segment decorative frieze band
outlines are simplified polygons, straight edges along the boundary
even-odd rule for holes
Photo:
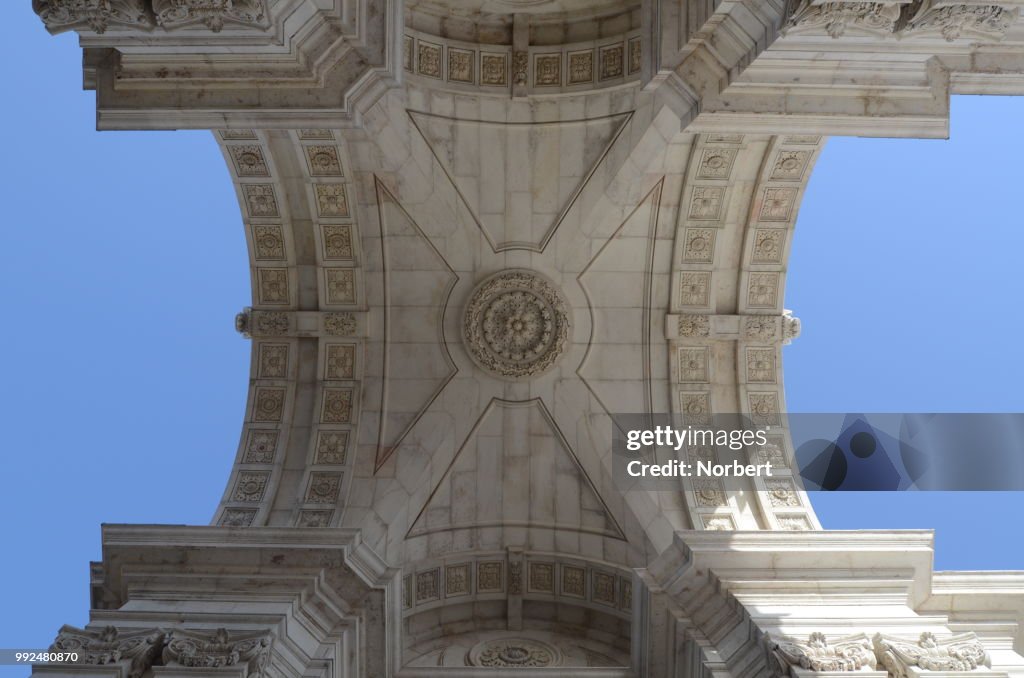
[[[247,338],[280,337],[358,336],[362,333],[360,317],[365,314],[358,312],[275,311],[255,310],[248,306],[235,316],[235,330]]]
[[[486,599],[492,596],[511,596],[537,600],[568,602],[612,613],[621,618],[628,618],[632,612],[632,579],[626,571],[573,559],[560,559],[549,554],[510,550],[505,553],[481,554],[464,559],[456,558],[442,562],[424,562],[404,575],[402,605],[405,616],[419,613],[427,608],[474,599]]]
[[[532,46],[527,50],[513,49],[508,46],[460,42],[412,31],[403,35],[403,68],[408,73],[451,85],[489,88],[531,88],[538,93],[562,89],[574,90],[617,85],[627,81],[639,79],[642,61],[642,39],[636,30],[621,35],[590,42],[547,46]]]
[[[123,665],[125,678],[140,678],[157,662],[166,667],[208,668],[246,667],[246,675],[255,678],[260,677],[269,663],[273,636],[267,631],[232,634],[223,628],[212,631],[194,631],[182,629],[160,629],[156,628],[119,630],[112,625],[96,630],[66,626],[61,628],[56,639],[49,649],[49,653],[73,653],[78,656],[74,663],[94,666]]]
[[[788,345],[799,336],[801,329],[801,321],[792,315],[792,311],[786,310],[780,315],[675,314],[667,314],[666,319],[666,338],[670,340],[697,339],[736,340],[744,342]]]

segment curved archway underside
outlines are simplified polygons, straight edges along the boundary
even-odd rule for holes
[[[823,139],[804,135],[687,134],[676,116],[634,86],[612,93],[592,93],[550,105],[457,97],[461,115],[454,115],[452,95],[411,85],[387,95],[363,116],[370,134],[328,130],[222,132],[218,135],[236,182],[250,240],[254,306],[246,322],[253,339],[253,373],[246,431],[217,522],[224,524],[359,526],[374,547],[405,560],[457,550],[514,546],[579,553],[624,565],[664,548],[678,529],[816,528],[805,499],[790,480],[731,494],[722,486],[681,484],[677,492],[619,492],[610,481],[611,413],[678,412],[686,423],[698,423],[712,412],[744,412],[765,423],[783,411],[780,345],[794,334],[795,321],[781,309],[785,264],[799,200]],[[506,268],[536,270],[562,292],[573,313],[568,344],[552,371],[510,382],[482,371],[470,358],[463,340],[462,311],[475,284]],[[344,332],[326,326],[344,318]],[[785,439],[772,441],[785,454]]]
[[[699,13],[644,24],[644,14],[672,5],[615,3],[587,13],[542,3],[527,16],[426,2],[407,4],[393,86],[334,125],[307,129],[235,128],[216,132],[235,182],[250,242],[254,304],[241,321],[254,340],[249,408],[235,467],[214,523],[238,526],[334,526],[359,529],[366,543],[393,564],[415,563],[461,553],[521,550],[637,567],[668,547],[676,530],[820,529],[807,498],[792,477],[755,478],[737,492],[714,480],[683,480],[674,491],[622,491],[611,482],[611,414],[672,412],[682,424],[699,423],[716,413],[736,411],[777,430],[766,452],[777,465],[792,453],[784,429],[781,348],[799,333],[799,322],[782,307],[787,259],[799,204],[826,132],[941,134],[950,90],[993,87],[998,76],[984,65],[989,43],[1007,45],[1021,32],[1012,7],[955,19],[922,5],[859,15],[854,7],[738,3],[709,18],[702,34]],[[467,346],[464,312],[472,291],[481,281],[506,269],[535,272],[565,300],[567,336],[542,373],[519,368],[511,382],[478,358],[494,346]],[[1018,77],[1005,67],[1014,50],[1001,46],[1000,86],[1014,87]],[[829,63],[819,53],[839,42],[844,56]],[[661,53],[643,48],[652,31],[660,31]],[[763,28],[775,43],[766,51],[752,28]],[[894,38],[918,48],[908,51],[888,46]]]

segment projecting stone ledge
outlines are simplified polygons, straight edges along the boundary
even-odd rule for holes
[[[86,87],[97,91],[97,124],[100,129],[128,129],[326,127],[357,123],[362,113],[400,79],[400,2],[396,0],[338,0],[326,3],[302,0],[33,0],[33,7],[51,33],[77,30],[82,45]]]

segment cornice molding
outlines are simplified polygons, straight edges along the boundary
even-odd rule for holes
[[[361,675],[394,675],[400,659],[400,576],[361,540],[359,530],[338,528],[238,528],[203,526],[103,525],[103,563],[94,567],[92,627],[99,625],[133,631],[142,627],[162,630],[165,660],[187,665],[193,659],[175,650],[174,639],[210,650],[211,660],[230,655],[251,668],[273,665],[270,675],[281,675],[282,666],[301,675],[318,656],[336,662],[338,678]],[[222,608],[208,606],[211,598],[223,602]],[[182,619],[191,624],[183,630]]]
[[[401,0],[334,0],[328,8],[313,0],[260,0],[246,0],[215,12],[204,5],[184,5],[166,0],[82,0],[35,0],[34,7],[51,31],[78,30],[85,53],[85,85],[96,90],[99,129],[125,129],[327,127],[357,124],[362,113],[401,78]],[[131,6],[113,10],[130,1]]]

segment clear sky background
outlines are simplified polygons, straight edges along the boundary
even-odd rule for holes
[[[94,132],[94,94],[81,91],[81,56],[74,34],[48,37],[26,0],[11,3],[6,45],[11,58],[0,61],[8,104],[0,113],[5,138],[0,187],[3,254],[0,289],[6,291],[0,345],[5,361],[0,399],[0,500],[3,585],[0,648],[46,648],[64,622],[80,626],[88,621],[88,561],[100,559],[100,523],[207,524],[221,496],[237,446],[248,379],[249,344],[233,331],[233,316],[250,301],[244,234],[229,176],[214,140],[208,132]],[[832,139],[818,162],[797,223],[786,300],[804,324],[803,335],[783,352],[789,411],[1024,412],[1020,259],[1024,248],[1022,98],[954,98],[951,141]],[[816,495],[814,504],[826,529],[937,528],[937,569],[1024,569],[1024,545],[1012,537],[1024,504],[1024,493],[945,493]],[[0,678],[26,675],[25,668],[0,668]]]

